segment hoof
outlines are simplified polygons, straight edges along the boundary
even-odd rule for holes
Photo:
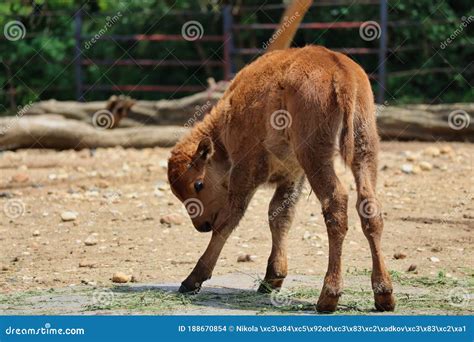
[[[268,280],[263,280],[260,284],[259,288],[257,290],[258,293],[266,294],[270,293],[275,290],[278,291],[281,289],[284,279],[285,278],[280,278],[276,279]]]
[[[335,311],[336,310],[339,299],[340,296],[331,296],[328,295],[324,296],[320,296],[320,297],[316,306],[316,310],[321,313],[331,313]]]
[[[178,291],[183,294],[197,294],[201,290],[201,286],[197,284],[195,284],[199,286],[189,286],[182,283]]]
[[[281,288],[275,288],[270,285],[271,284],[265,283],[261,283],[258,289],[257,290],[258,293],[264,294],[268,294],[272,292],[273,290],[277,290],[277,291]]]
[[[390,293],[387,293],[383,294],[375,294],[374,296],[375,302],[375,306],[376,310],[383,312],[388,311],[394,311],[396,305],[394,296]]]

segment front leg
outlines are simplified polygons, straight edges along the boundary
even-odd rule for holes
[[[225,244],[233,229],[231,226],[226,226],[225,228],[219,231],[213,231],[211,239],[208,246],[191,273],[182,283],[179,289],[179,292],[184,293],[193,292],[197,293],[200,289],[203,282],[211,278],[212,272],[217,262],[219,256]]]
[[[226,207],[220,210],[213,225],[212,232],[212,236],[208,246],[191,273],[182,283],[179,292],[184,293],[193,292],[195,293],[199,291],[203,282],[211,278],[212,273],[221,252],[228,238],[243,216],[250,200],[255,192],[256,188],[255,183],[250,182],[250,178],[245,175],[240,168],[233,168],[230,176],[229,189]]]
[[[304,176],[296,180],[287,180],[277,186],[276,190],[270,203],[268,215],[272,238],[272,249],[269,257],[265,276],[264,280],[257,291],[261,293],[268,293],[274,290],[280,289],[287,274],[287,238],[295,213],[295,206],[301,194],[302,187],[304,182]]]

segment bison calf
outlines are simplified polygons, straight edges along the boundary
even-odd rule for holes
[[[168,177],[173,192],[185,205],[196,229],[201,232],[212,232],[210,243],[190,275],[183,282],[179,292],[191,292],[199,290],[203,282],[210,278],[220,253],[226,241],[243,216],[252,197],[258,187],[266,183],[276,184],[276,189],[269,207],[269,221],[272,237],[272,247],[264,281],[259,291],[279,290],[287,273],[287,236],[295,211],[295,207],[305,176],[320,201],[329,239],[329,264],[317,306],[317,311],[335,311],[342,290],[341,259],[343,241],[348,228],[347,206],[348,195],[334,171],[334,158],[338,150],[355,177],[358,195],[357,204],[363,231],[369,242],[373,261],[372,284],[376,308],[382,311],[393,310],[395,306],[390,277],[385,266],[381,248],[383,222],[375,192],[379,143],[376,127],[374,100],[368,77],[359,65],[346,56],[319,46],[308,47],[276,51],[264,55],[238,73],[223,97],[207,116],[185,137],[172,150],[168,166]]]

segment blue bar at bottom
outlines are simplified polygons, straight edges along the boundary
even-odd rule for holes
[[[0,341],[112,341],[116,342],[121,341],[224,341],[286,341],[290,338],[296,338],[300,341],[314,341],[330,338],[330,342],[356,340],[385,342],[390,341],[459,341],[474,342],[473,328],[474,316],[336,316],[328,315],[326,316],[0,316]]]

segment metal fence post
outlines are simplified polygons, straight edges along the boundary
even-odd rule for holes
[[[225,5],[222,12],[223,20],[223,26],[224,48],[224,76],[225,80],[230,80],[235,73],[235,68],[232,59],[232,55],[234,51],[233,34],[232,30],[233,28],[232,5]]]
[[[378,82],[377,103],[383,104],[385,99],[386,79],[386,67],[387,45],[387,25],[388,13],[387,0],[380,0],[380,16],[381,34],[379,42],[378,60],[379,60],[378,78]]]
[[[74,57],[75,79],[75,92],[77,101],[85,101],[82,97],[83,84],[82,65],[82,58],[81,47],[82,41],[81,37],[82,29],[82,8],[80,8],[74,13],[75,31],[74,35],[75,39]]]

